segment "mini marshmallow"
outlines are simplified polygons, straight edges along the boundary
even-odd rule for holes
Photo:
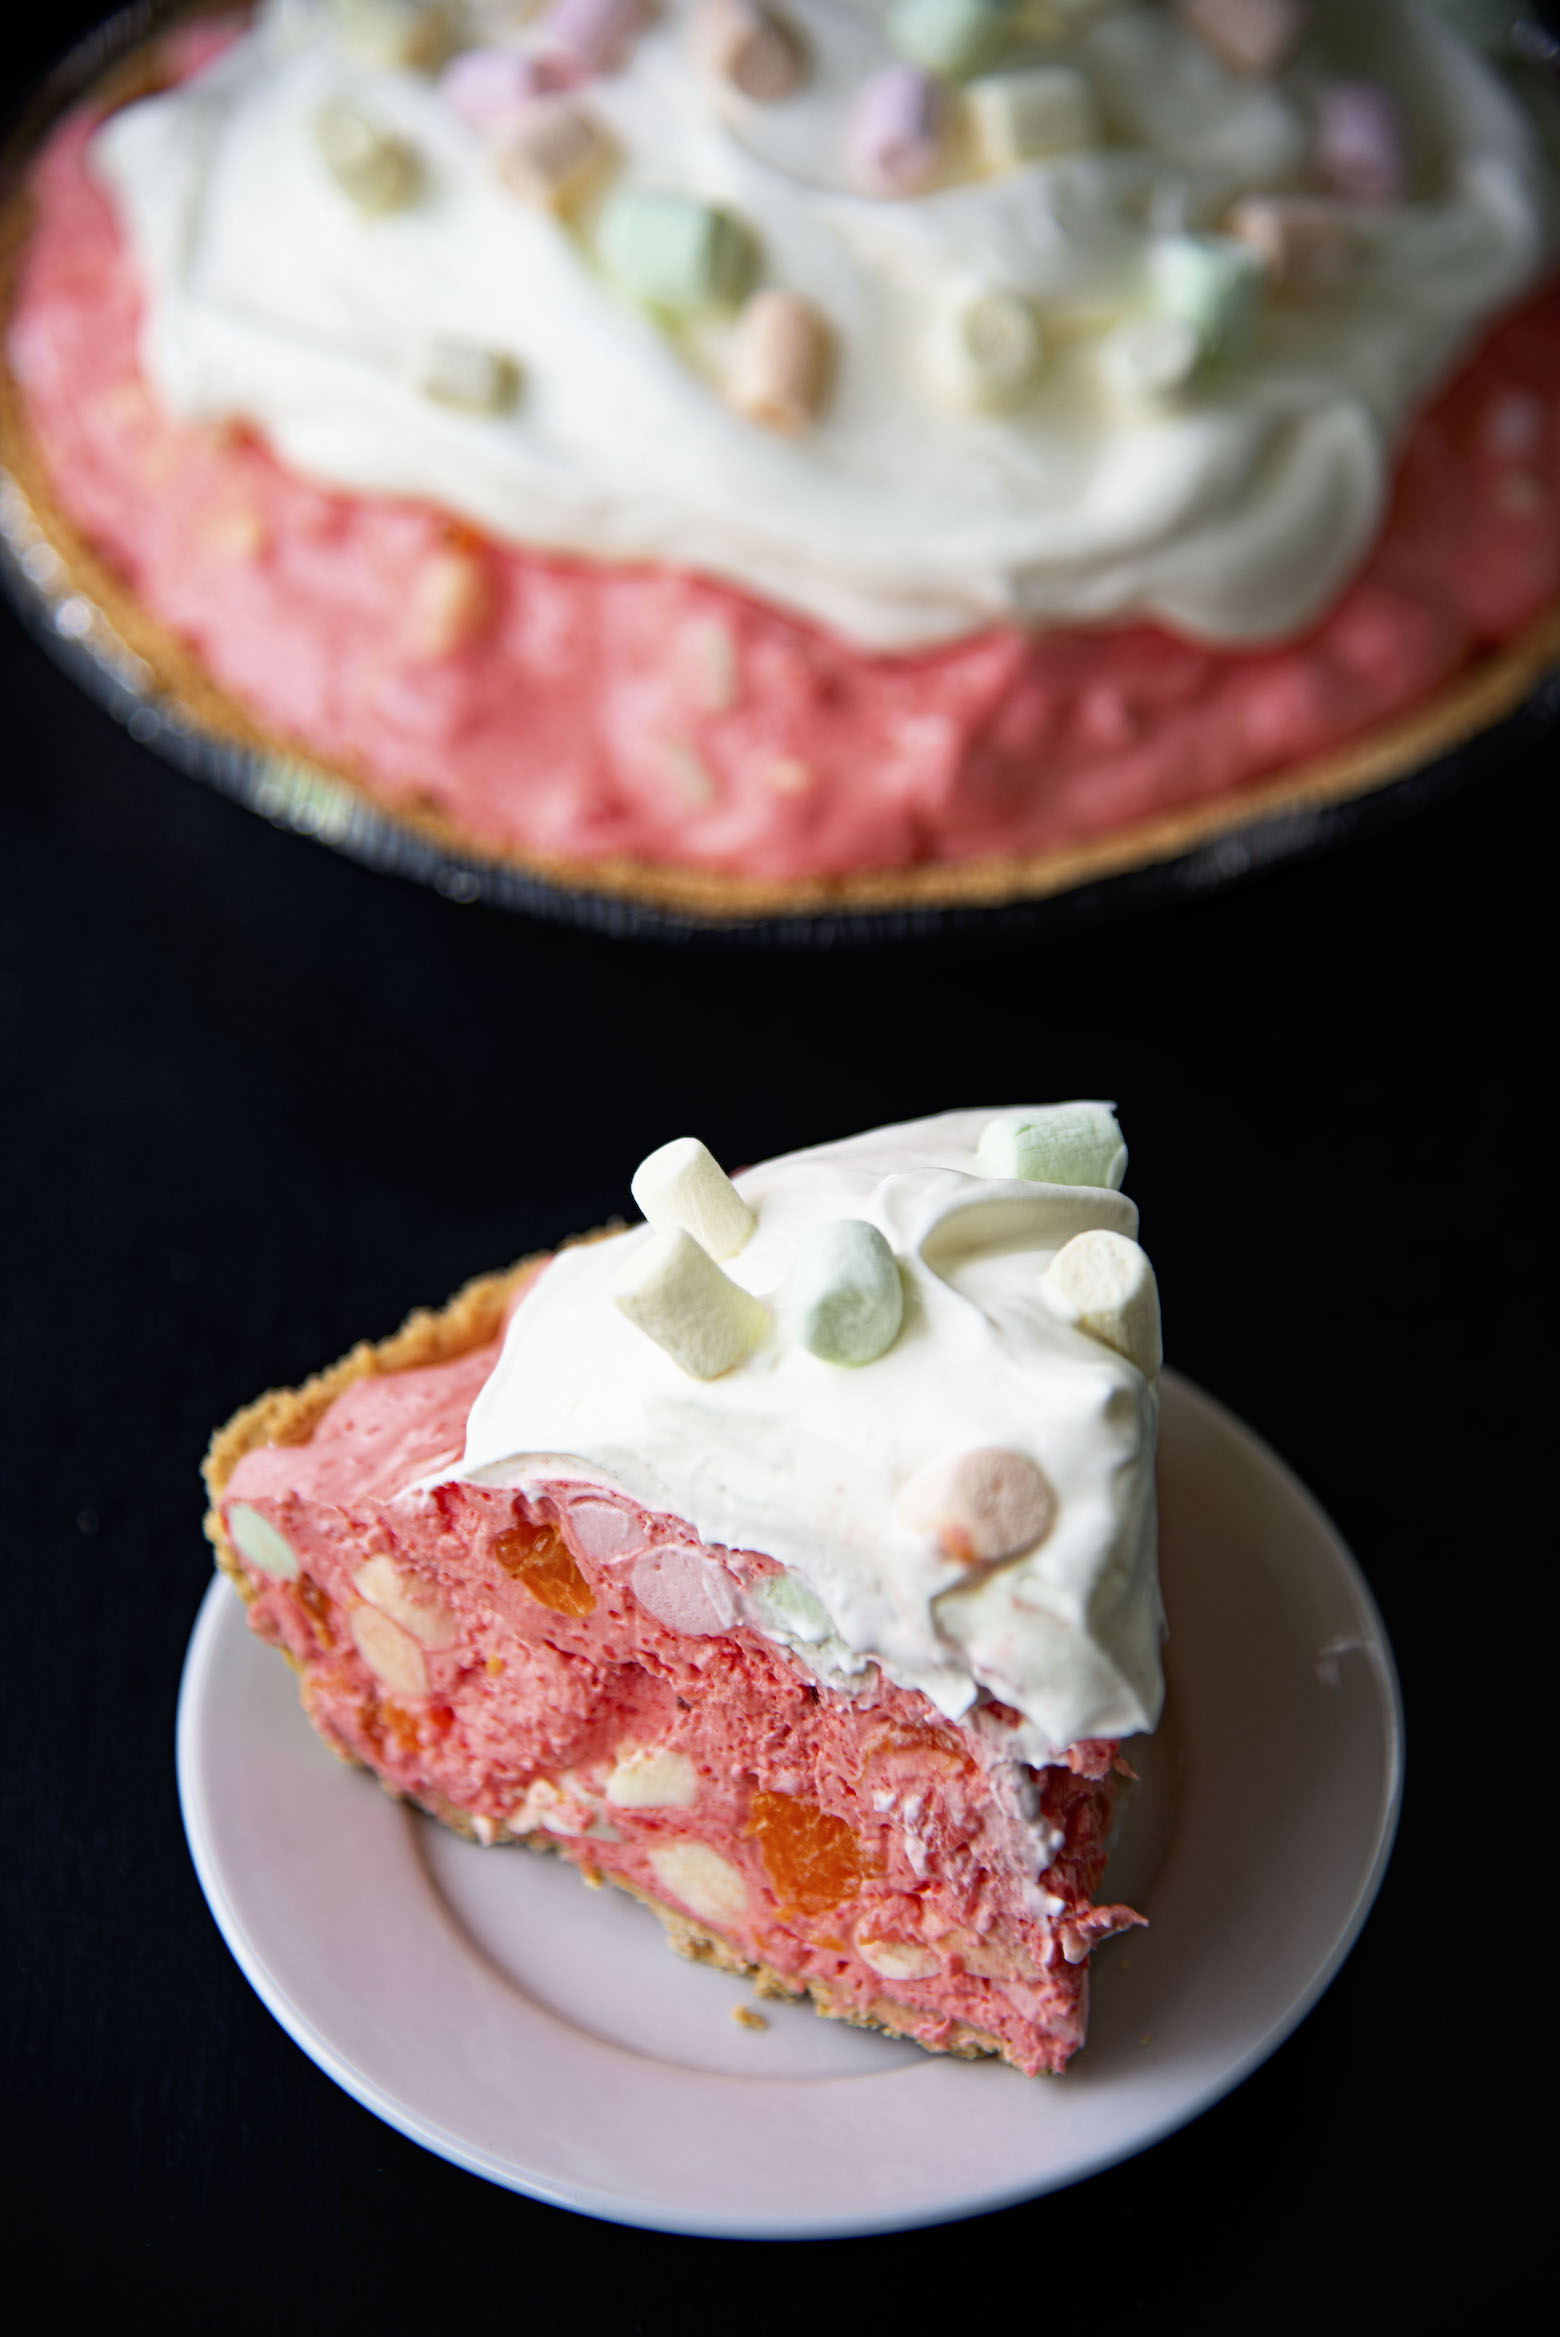
[[[504,48],[475,48],[456,56],[440,75],[439,94],[469,126],[485,136],[494,136],[509,128],[534,100],[551,92],[555,77],[549,74],[545,60],[534,53]]]
[[[625,63],[634,42],[645,27],[650,13],[646,0],[553,0],[539,27],[543,40],[570,55],[592,74],[610,72]]]
[[[945,1555],[967,1566],[996,1563],[1017,1556],[1037,1546],[1051,1530],[1057,1511],[1056,1493],[1046,1473],[1029,1455],[1003,1447],[977,1448],[923,1467],[903,1486],[898,1505],[901,1521],[913,1531],[933,1537]]]
[[[1093,91],[1084,74],[1068,66],[1041,66],[973,80],[965,91],[965,107],[980,162],[988,171],[1009,170],[1038,158],[1097,145],[1101,131]]]
[[[750,1238],[758,1221],[708,1149],[697,1138],[683,1137],[665,1144],[642,1161],[631,1182],[632,1195],[652,1227],[661,1232],[680,1230],[691,1235],[712,1259],[722,1260],[736,1255]]]
[[[702,1380],[716,1379],[742,1360],[762,1335],[769,1320],[765,1307],[726,1276],[689,1233],[676,1229],[656,1234],[639,1249],[628,1277],[614,1294],[616,1304],[631,1323],[658,1344],[687,1376]]]
[[[716,79],[757,104],[775,104],[795,92],[807,78],[808,56],[802,35],[792,21],[779,10],[755,0],[704,0],[695,21],[694,40],[699,63]]]
[[[908,62],[928,72],[962,78],[992,63],[1006,45],[1012,30],[1012,0],[897,0],[888,15],[886,29],[890,42]]]
[[[604,1785],[607,1803],[623,1808],[691,1807],[698,1800],[699,1778],[689,1755],[668,1747],[619,1746],[615,1764]]]
[[[647,1852],[650,1865],[663,1889],[701,1920],[717,1925],[741,1925],[747,1913],[747,1886],[739,1870],[705,1843],[684,1839],[653,1847]]]
[[[1160,237],[1152,248],[1151,267],[1156,305],[1162,313],[1180,318],[1196,331],[1203,359],[1215,362],[1240,358],[1252,339],[1260,310],[1266,271],[1260,258],[1248,245],[1231,236],[1182,234]]]
[[[492,619],[495,598],[487,565],[479,555],[452,543],[433,552],[418,566],[406,603],[398,638],[405,653],[416,661],[438,661],[457,653],[474,642]]]
[[[1178,0],[1178,12],[1183,22],[1231,73],[1245,78],[1266,79],[1280,71],[1294,53],[1305,30],[1309,11],[1303,0]]]
[[[1139,1244],[1117,1233],[1097,1228],[1074,1237],[1054,1257],[1042,1278],[1042,1287],[1067,1318],[1088,1335],[1115,1349],[1149,1378],[1159,1371],[1162,1361],[1160,1310],[1155,1276]]]
[[[379,1681],[395,1695],[412,1701],[426,1697],[429,1685],[426,1663],[421,1647],[404,1629],[374,1606],[366,1604],[351,1611],[349,1626],[360,1656]]]
[[[736,306],[751,283],[756,263],[754,245],[746,228],[725,211],[690,194],[672,189],[633,187],[615,192],[602,216],[599,238],[601,258],[626,289],[648,305],[676,312]]]
[[[1114,1114],[1102,1104],[1080,1103],[1051,1106],[1032,1113],[1004,1115],[992,1120],[982,1133],[977,1152],[978,1161],[990,1176],[1071,1186],[1120,1188],[1127,1165],[1127,1149]]]
[[[1276,289],[1290,293],[1307,293],[1337,281],[1348,269],[1354,245],[1353,226],[1337,204],[1325,199],[1289,195],[1245,197],[1233,207],[1226,220],[1227,231],[1259,254]]]
[[[435,70],[448,55],[454,40],[451,13],[441,0],[334,0],[331,12],[342,47],[365,63],[385,69]]]
[[[610,135],[594,116],[565,96],[537,99],[515,120],[500,150],[496,165],[499,177],[509,191],[525,201],[561,212],[581,200],[602,176],[616,152]]]
[[[520,370],[515,360],[505,353],[458,341],[435,338],[425,343],[416,358],[412,375],[420,392],[432,401],[478,412],[496,413],[514,404],[520,385]]]
[[[1404,166],[1401,125],[1397,102],[1392,92],[1382,84],[1363,78],[1331,81],[1321,92],[1313,163],[1318,182],[1331,193],[1347,201],[1365,205],[1383,205],[1397,200],[1402,193]]]
[[[280,1580],[296,1580],[300,1571],[299,1561],[283,1534],[260,1512],[244,1502],[234,1502],[226,1512],[227,1531],[236,1550],[246,1565],[259,1572]]]
[[[879,1229],[866,1220],[846,1218],[815,1225],[802,1237],[786,1285],[787,1306],[794,1314],[799,1342],[811,1353],[832,1364],[858,1366],[872,1362],[888,1350],[899,1335],[903,1317],[903,1288],[894,1252]]]
[[[857,1935],[856,1946],[857,1955],[876,1974],[890,1980],[914,1980],[935,1977],[942,1969],[942,1959],[931,1949],[916,1943],[901,1940]]]
[[[754,293],[744,308],[737,325],[726,389],[729,402],[752,421],[782,433],[795,435],[812,423],[827,391],[833,340],[828,322],[810,302],[772,287]]]
[[[379,216],[410,204],[420,191],[424,171],[416,148],[346,100],[330,100],[313,115],[312,130],[318,154],[337,185],[365,217]]]
[[[846,137],[851,175],[868,191],[885,195],[908,195],[932,185],[941,170],[947,143],[949,111],[944,83],[905,64],[878,73],[861,87],[852,111]]]
[[[930,347],[931,364],[942,388],[955,402],[982,411],[1001,411],[1017,405],[1033,386],[1043,367],[1045,350],[1039,318],[1031,302],[1022,294],[1001,285],[963,284],[941,303],[934,318]]]
[[[770,1629],[808,1645],[819,1645],[834,1636],[834,1624],[826,1608],[802,1578],[793,1572],[785,1571],[758,1579],[752,1584],[748,1597],[762,1628]]]
[[[1127,317],[1113,327],[1100,344],[1100,362],[1107,380],[1123,397],[1135,403],[1152,404],[1172,396],[1191,380],[1202,358],[1202,346],[1195,327],[1182,317],[1153,315]]]
[[[720,1564],[696,1549],[674,1544],[651,1549],[638,1558],[629,1577],[635,1598],[645,1610],[668,1629],[686,1636],[714,1636],[730,1630],[739,1618],[733,1581]]]
[[[425,1648],[442,1649],[454,1644],[460,1632],[454,1616],[435,1598],[421,1594],[387,1554],[377,1554],[363,1563],[351,1578],[358,1595],[404,1629]]]

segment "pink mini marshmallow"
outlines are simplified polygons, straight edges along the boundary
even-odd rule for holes
[[[909,65],[896,65],[874,76],[860,90],[849,124],[848,147],[852,175],[871,191],[887,195],[912,194],[925,188],[935,179],[943,158],[948,118],[947,95],[942,81]]]
[[[724,1569],[692,1547],[674,1544],[647,1551],[634,1565],[630,1579],[635,1598],[643,1608],[668,1629],[689,1636],[713,1636],[731,1630],[739,1619],[734,1587]]]
[[[651,11],[646,0],[554,0],[538,27],[544,42],[574,58],[591,73],[614,71],[625,62],[634,41],[644,29]]]
[[[1376,206],[1399,199],[1403,180],[1402,136],[1397,103],[1389,88],[1364,78],[1331,82],[1322,92],[1314,157],[1317,178],[1331,193],[1354,203]]]
[[[568,1537],[578,1552],[600,1563],[619,1561],[638,1553],[645,1545],[645,1524],[641,1515],[614,1502],[586,1497],[569,1502],[564,1517]]]
[[[480,48],[466,51],[455,58],[440,77],[439,92],[469,126],[484,135],[498,135],[511,126],[528,105],[541,96],[553,94],[580,77],[570,59],[508,49]]]

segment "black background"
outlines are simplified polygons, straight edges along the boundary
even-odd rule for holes
[[[1540,845],[1553,751],[1529,750],[1451,801],[1325,858],[1059,938],[819,956],[605,941],[450,903],[282,834],[164,768],[73,692],[5,613],[0,619],[5,807],[0,839],[0,1404],[0,1690],[5,1698],[4,2001],[8,2262],[48,2267],[51,2327],[87,2328],[150,2306],[169,2329],[420,2328],[498,2314],[525,2330],[840,2327],[862,2315],[1121,2330],[1528,2328],[1552,2249],[1540,2152],[1552,2079],[1553,1931],[1539,1915],[1555,1795],[1537,1732],[1550,1682],[1539,1595],[1553,1561],[1552,1335],[1543,1111],[1553,885]],[[1407,1702],[1411,1774],[1399,1846],[1375,1914],[1331,1992],[1274,2060],[1193,2127],[1078,2189],[971,2223],[886,2240],[761,2246],[654,2237],[587,2222],[490,2188],[401,2140],[319,2075],[250,1994],[205,1910],[181,1839],[171,1758],[178,1669],[208,1573],[196,1466],[211,1426],[265,1385],[290,1382],[479,1270],[621,1211],[640,1154],[688,1126],[733,1162],[947,1104],[1083,1092],[1119,1097],[1174,1361],[1261,1431],[1310,1483],[1364,1563],[1396,1644]],[[90,8],[11,28],[8,79],[21,90]]]

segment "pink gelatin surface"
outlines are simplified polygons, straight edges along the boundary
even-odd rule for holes
[[[440,1814],[462,1813],[489,1844],[532,1833],[591,1874],[615,1878],[694,1920],[837,2015],[881,2017],[934,2049],[978,2033],[1024,2071],[1059,2070],[1083,2041],[1090,1948],[1142,1919],[1126,1906],[1094,1906],[1114,1794],[1115,1744],[1091,1741],[1038,1773],[1006,1757],[1007,1709],[990,1704],[963,1727],[875,1674],[853,1695],[827,1686],[738,1615],[742,1589],[774,1569],[763,1555],[700,1547],[686,1525],[585,1484],[561,1482],[534,1496],[434,1480],[462,1448],[466,1413],[497,1358],[489,1346],[449,1364],[360,1381],[333,1404],[306,1445],[257,1448],[240,1461],[222,1498],[231,1533],[244,1504],[284,1536],[299,1570],[290,1580],[249,1567],[251,1627],[296,1660],[308,1715],[334,1747]]]
[[[930,654],[875,656],[725,586],[672,569],[604,566],[504,547],[414,502],[333,492],[288,473],[255,436],[187,427],[161,413],[138,371],[139,293],[112,210],[85,167],[90,117],[63,123],[35,171],[35,217],[10,330],[9,355],[60,502],[140,600],[277,739],[355,775],[387,808],[438,813],[481,849],[587,863],[614,856],[775,881],[1056,848],[1231,789],[1334,748],[1424,700],[1483,653],[1516,634],[1560,594],[1560,291],[1550,289],[1507,320],[1409,436],[1385,530],[1363,574],[1305,639],[1259,652],[1222,652],[1145,624],[1111,631],[994,629]]]

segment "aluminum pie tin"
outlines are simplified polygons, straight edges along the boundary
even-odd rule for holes
[[[412,879],[459,903],[477,903],[611,935],[687,941],[701,936],[805,948],[965,935],[1042,934],[1225,887],[1256,871],[1313,854],[1408,815],[1514,760],[1560,722],[1560,611],[1554,611],[1412,712],[1313,762],[1052,852],[1004,861],[931,863],[786,886],[673,867],[537,869],[460,850],[381,810],[356,784],[303,756],[233,737],[195,715],[125,640],[55,543],[16,477],[0,466],[0,579],[25,626],[75,683],[145,747],[273,823],[378,871]],[[32,157],[60,116],[157,33],[206,8],[144,0],[94,30],[50,73],[0,153],[0,203],[18,194]]]

